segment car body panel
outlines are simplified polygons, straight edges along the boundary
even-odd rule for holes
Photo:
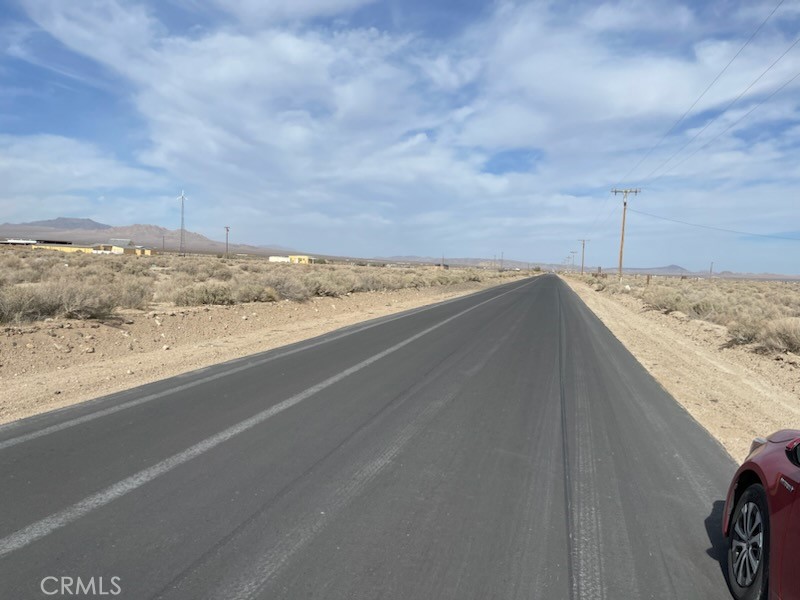
[[[800,600],[800,500],[800,468],[789,460],[786,443],[800,438],[800,430],[781,430],[768,437],[766,443],[755,448],[734,475],[726,499],[722,533],[728,538],[731,522],[731,516],[740,495],[751,484],[760,483],[766,490],[770,521],[769,580],[770,600]]]
[[[794,487],[793,493],[795,497],[785,532],[783,549],[781,553],[780,578],[780,586],[779,597],[783,600],[800,600],[800,500],[796,499],[800,496],[800,468],[795,467],[794,473],[784,475],[787,482]]]

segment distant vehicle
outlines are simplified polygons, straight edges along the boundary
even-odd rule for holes
[[[800,499],[800,430],[781,430],[766,438],[756,438],[751,445],[750,453],[734,476],[726,499],[722,533],[728,538],[728,583],[733,596],[738,600],[800,600]]]

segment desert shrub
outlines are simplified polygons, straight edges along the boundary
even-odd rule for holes
[[[306,279],[302,277],[302,274],[290,267],[269,273],[264,280],[265,286],[274,288],[279,294],[280,298],[299,301],[306,300],[314,295],[314,291],[310,288]]]
[[[745,318],[732,321],[727,324],[727,329],[731,338],[730,342],[733,344],[746,344],[754,342],[758,337],[763,327],[762,323],[759,319]]]
[[[473,269],[467,270],[467,281],[474,282],[482,282],[483,278],[480,272]]]
[[[129,259],[131,260],[126,260],[123,267],[120,271],[125,274],[141,277],[150,277],[152,274],[150,269],[151,265],[149,261],[140,259],[137,257]]]
[[[250,282],[241,284],[234,288],[234,298],[237,303],[264,302],[273,302],[279,299],[278,293],[274,288],[255,283]]]
[[[28,267],[8,271],[3,275],[5,280],[10,284],[23,283],[32,283],[39,282],[43,279],[44,272],[43,270],[35,269]]]
[[[57,297],[60,304],[60,314],[65,317],[78,319],[101,318],[109,316],[114,310],[118,303],[117,293],[111,285],[99,285],[98,282],[65,280],[60,282],[43,284],[44,295]]]
[[[792,352],[800,352],[800,318],[796,317],[788,317],[768,322],[759,334],[759,342],[765,347],[770,349],[791,351]]]
[[[154,296],[154,290],[153,283],[147,279],[126,278],[121,281],[115,282],[118,296],[118,305],[125,308],[142,309],[146,309]]]
[[[230,281],[233,277],[233,272],[229,266],[223,262],[219,262],[210,266],[207,271],[208,277],[222,281]]]
[[[32,285],[17,285],[0,287],[0,322],[20,322],[37,320],[54,316],[59,313],[60,305],[59,298],[49,290],[43,290],[40,284]]]
[[[199,283],[184,288],[178,289],[173,296],[173,302],[178,306],[221,305],[233,304],[235,301],[234,295],[229,285],[214,283]]]
[[[655,309],[670,312],[678,310],[681,300],[680,292],[669,288],[656,286],[651,286],[646,289],[641,298],[650,306]]]
[[[363,283],[355,273],[349,270],[340,270],[338,271],[327,271],[315,274],[310,274],[306,278],[306,282],[313,295],[320,296],[341,296],[356,291],[362,291],[364,288]]]

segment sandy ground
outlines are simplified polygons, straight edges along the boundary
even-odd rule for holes
[[[582,281],[566,278],[567,282],[589,307],[667,391],[739,461],[743,460],[754,437],[767,435],[781,428],[800,428],[800,356],[789,353],[757,354],[750,348],[741,346],[727,347],[728,336],[725,327],[702,321],[689,319],[680,313],[665,314],[647,308],[641,300],[624,294],[609,296],[595,291]]]
[[[120,311],[117,319],[104,321],[52,320],[21,326],[0,327],[0,424],[230,360],[311,338],[348,325],[460,296],[512,280],[504,279],[499,282],[461,284],[443,287],[360,293],[338,298],[315,298],[305,303],[287,302],[183,308],[160,306],[151,311]]]

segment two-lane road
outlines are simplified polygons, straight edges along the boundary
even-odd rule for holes
[[[661,388],[559,278],[542,276],[345,330],[296,345],[147,386],[0,428],[0,599],[48,598],[40,587],[44,577],[102,578],[107,592],[113,576],[125,599],[376,598],[528,599],[729,598],[719,561],[721,502],[735,466],[719,445]]]

